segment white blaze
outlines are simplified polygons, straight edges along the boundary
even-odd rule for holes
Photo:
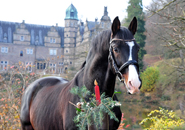
[[[130,51],[129,58],[128,60],[132,60],[132,49],[134,45],[134,42],[132,40],[131,42],[127,42],[128,45],[130,50],[129,53]]]
[[[139,80],[139,76],[136,69],[134,65],[129,65],[128,70],[129,70],[128,73],[128,79],[127,83],[126,83],[129,90],[131,91],[128,91],[132,94],[140,90],[139,89],[139,88],[141,84],[141,81]],[[129,57],[128,61],[131,60],[133,60],[132,55],[132,51],[134,44],[134,43],[132,40],[131,42],[127,42],[127,43],[129,47],[129,51],[130,49],[129,53]]]

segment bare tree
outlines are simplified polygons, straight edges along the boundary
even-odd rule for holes
[[[159,54],[168,59],[173,58],[181,59],[178,63],[170,63],[169,60],[165,63],[176,68],[176,71],[178,71],[178,78],[181,82],[184,79],[185,75],[185,65],[184,61],[185,53],[185,0],[153,0],[152,4],[148,7],[146,8],[148,9],[146,22],[147,36],[146,43],[151,45],[155,48],[153,52],[151,53],[155,54]]]

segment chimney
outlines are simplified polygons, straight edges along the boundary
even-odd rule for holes
[[[105,5],[104,10],[104,16],[108,16],[107,7]]]
[[[95,18],[95,22],[99,21],[98,20],[98,18]]]
[[[81,22],[81,26],[84,26],[84,24],[85,23]]]

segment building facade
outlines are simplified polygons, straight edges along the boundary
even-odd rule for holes
[[[25,66],[31,66],[27,70],[30,72],[39,72],[60,73],[64,73],[71,67],[79,68],[79,67],[84,61],[88,51],[91,40],[94,36],[103,30],[110,29],[111,23],[110,17],[108,16],[107,7],[104,7],[104,14],[99,23],[97,19],[94,21],[87,21],[87,19],[85,24],[78,20],[77,10],[72,3],[66,10],[65,25],[64,27],[59,27],[56,23],[56,26],[46,26],[42,25],[26,24],[24,20],[20,23],[0,21],[0,72],[6,71],[8,69],[12,66],[20,63]]]

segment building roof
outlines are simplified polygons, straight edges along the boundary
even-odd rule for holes
[[[13,22],[10,22],[0,21],[0,42],[4,42],[11,43],[13,42],[13,32],[15,32],[15,30],[17,23]],[[6,36],[7,39],[5,39]]]
[[[30,41],[31,40],[30,44],[32,45],[43,46],[44,44],[44,37],[47,36],[48,30],[49,32],[52,26],[39,25],[33,24],[25,24],[25,28],[29,31],[31,37]],[[16,28],[20,27],[21,23],[13,22],[0,21],[0,42],[14,43],[13,42],[13,34],[16,30]],[[65,46],[64,45],[64,27],[61,27],[55,26],[55,28],[61,38],[61,47]],[[5,37],[7,37],[7,39],[5,42]]]
[[[96,21],[87,21],[88,30],[94,30],[94,29],[96,26],[97,25],[100,23]]]
[[[66,15],[65,20],[69,19],[78,20],[78,15],[76,14],[78,14],[77,10],[72,3],[67,9],[66,11]]]

